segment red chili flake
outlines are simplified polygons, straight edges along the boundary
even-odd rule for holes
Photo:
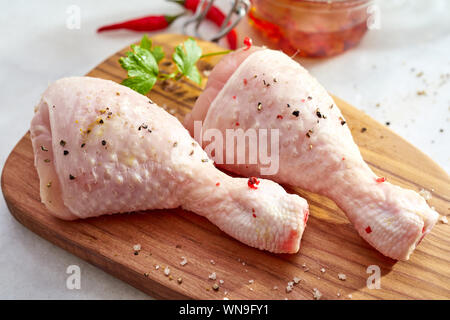
[[[259,188],[255,185],[259,185],[260,181],[255,177],[250,177],[248,180],[248,186],[252,189],[257,189]]]
[[[236,122],[236,126],[239,126],[241,124],[238,122]]]
[[[422,229],[422,233],[426,232],[425,231],[425,225]]]
[[[234,99],[236,99],[236,96],[231,97]]]
[[[343,162],[345,159],[345,157],[342,157]]]
[[[247,85],[248,82],[246,78],[244,78],[243,81],[244,85]]]
[[[378,178],[375,180],[377,183],[381,183],[386,181],[386,178],[385,177],[382,177]]]
[[[253,214],[255,211],[255,209],[253,207],[252,210]]]
[[[308,210],[304,210],[307,212],[305,212],[304,221],[304,225],[306,225],[309,215],[309,211]]]
[[[304,103],[305,101],[305,99],[301,99],[301,102]]]
[[[252,39],[248,37],[245,37],[243,42],[246,47],[244,50],[245,51],[249,49],[250,49],[250,48],[252,45]]]
[[[217,181],[216,186],[220,186],[220,182],[218,182]]]
[[[277,119],[283,119],[283,116],[279,114],[278,116],[277,114]]]
[[[371,230],[370,226],[369,226],[365,229],[366,233],[370,234],[372,232],[372,228]]]
[[[253,217],[256,218],[256,216],[253,212]]]

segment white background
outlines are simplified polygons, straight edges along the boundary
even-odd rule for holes
[[[383,123],[389,120],[391,129],[422,150],[449,172],[450,164],[449,124],[450,120],[450,78],[444,79],[450,72],[450,1],[427,1],[423,0],[395,1],[381,1],[381,29],[369,32],[357,48],[335,58],[316,61],[302,61],[329,91],[349,102]],[[0,10],[0,86],[2,101],[0,105],[0,169],[16,143],[28,129],[35,105],[41,94],[50,82],[65,76],[85,74],[107,57],[140,38],[141,34],[123,31],[98,35],[95,31],[97,27],[108,23],[149,14],[181,12],[177,5],[157,0],[129,1],[48,1],[11,1]],[[33,234],[13,219],[1,197],[0,207],[0,298],[63,299],[94,299],[149,298],[144,294]],[[65,269],[72,264],[80,265],[82,274],[81,290],[67,290]],[[66,29],[67,9],[73,3],[81,8],[81,28],[77,30]],[[177,32],[182,23],[180,19],[168,31]],[[426,90],[427,96],[417,96],[417,90]],[[227,0],[221,0],[220,4],[227,5]],[[423,77],[415,76],[422,71]]]

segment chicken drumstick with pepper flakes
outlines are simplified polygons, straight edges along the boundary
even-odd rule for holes
[[[307,220],[308,206],[305,200],[296,195],[289,194],[279,185],[269,180],[233,178],[218,170],[202,149],[177,119],[159,107],[146,97],[128,88],[111,81],[86,77],[63,78],[50,86],[43,95],[31,124],[31,136],[35,157],[35,164],[39,175],[41,200],[54,216],[67,220],[134,211],[182,207],[205,217],[229,235],[250,246],[278,253],[294,253],[298,251],[302,234]]]
[[[339,109],[323,87],[299,64],[280,51],[251,47],[225,56],[210,74],[206,89],[199,98],[191,114],[186,117],[185,125],[194,135],[194,120],[203,121],[202,130],[219,129],[226,138],[225,130],[231,128],[252,129],[279,129],[279,169],[277,173],[266,177],[275,181],[300,187],[329,197],[343,210],[363,238],[383,254],[394,259],[407,260],[420,241],[434,226],[438,216],[418,193],[395,186],[376,176],[363,160]],[[262,164],[223,164],[224,169],[247,176],[257,176],[261,171]],[[223,144],[223,157],[226,157],[226,140]]]

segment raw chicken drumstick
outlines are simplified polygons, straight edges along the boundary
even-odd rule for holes
[[[249,188],[249,179],[230,177],[217,169],[207,155],[176,118],[167,113],[146,97],[128,88],[110,81],[86,77],[74,77],[59,80],[50,86],[43,95],[30,127],[36,167],[39,175],[41,200],[54,216],[67,220],[134,211],[182,207],[205,217],[226,233],[248,245],[273,252],[294,253],[298,251],[302,234],[307,220],[308,208],[306,201],[298,196],[286,193],[282,187],[272,181],[261,179],[256,188]]]
[[[203,133],[208,129],[218,129],[226,138],[225,129],[279,129],[279,170],[273,175],[265,177],[278,182],[300,187],[307,190],[328,196],[343,210],[363,238],[383,254],[394,259],[407,260],[419,242],[432,228],[439,216],[418,193],[395,186],[377,177],[363,160],[358,148],[352,138],[351,133],[339,109],[323,87],[302,66],[281,52],[253,47],[249,50],[241,50],[224,57],[211,73],[205,90],[199,98],[191,114],[186,117],[185,125],[194,136],[194,120],[203,121],[202,127]],[[222,164],[225,169],[246,176],[259,176],[262,165],[260,161],[256,164]],[[223,157],[225,160],[226,150],[224,141]],[[209,144],[204,140],[203,147]]]

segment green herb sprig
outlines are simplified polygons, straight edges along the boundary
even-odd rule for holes
[[[158,65],[165,55],[162,46],[152,46],[152,41],[144,34],[139,45],[131,45],[132,51],[126,52],[126,56],[119,59],[120,66],[127,71],[128,77],[123,80],[122,84],[144,95],[150,91],[158,80],[174,79],[177,80],[184,76],[197,84],[201,84],[202,79],[196,64],[199,59],[210,56],[226,54],[231,50],[209,53],[202,56],[202,50],[198,45],[194,39],[190,38],[177,46],[172,56],[172,59],[178,69],[170,74],[161,73]]]

